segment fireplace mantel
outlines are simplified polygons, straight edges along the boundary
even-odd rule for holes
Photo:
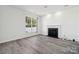
[[[61,38],[61,25],[47,25],[47,31],[49,27],[50,28],[58,28],[58,38]]]

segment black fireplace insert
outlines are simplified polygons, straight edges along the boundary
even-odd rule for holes
[[[48,36],[56,38],[58,38],[58,28],[48,28]]]

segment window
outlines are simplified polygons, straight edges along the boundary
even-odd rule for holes
[[[26,28],[26,32],[37,32],[37,25],[38,21],[37,23],[37,18],[34,18],[26,16],[25,23],[26,21],[26,26],[25,24]]]

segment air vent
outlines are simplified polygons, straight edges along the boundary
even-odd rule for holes
[[[47,8],[49,6],[45,5],[44,8]]]
[[[64,7],[68,7],[70,5],[64,5]]]

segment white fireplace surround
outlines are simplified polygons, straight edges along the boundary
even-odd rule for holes
[[[48,28],[58,28],[58,38],[61,38],[61,25],[47,25],[47,35],[48,33]]]

